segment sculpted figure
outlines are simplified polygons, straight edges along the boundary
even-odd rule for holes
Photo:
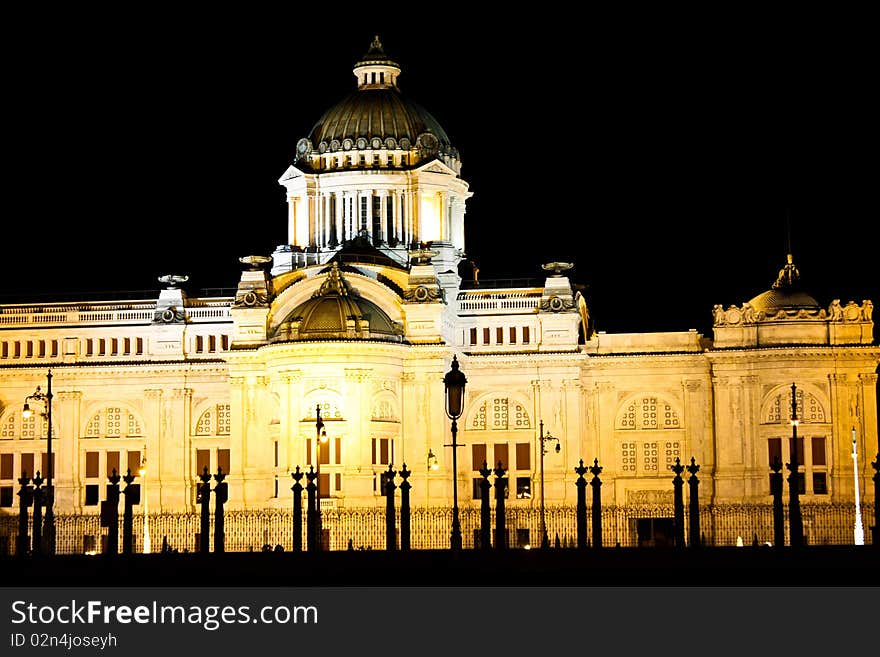
[[[861,311],[861,315],[863,320],[868,322],[872,321],[873,304],[871,300],[863,300]]]
[[[725,323],[726,315],[725,311],[723,309],[722,305],[716,303],[713,307],[714,325],[720,325]]]
[[[833,321],[840,321],[843,316],[843,311],[839,299],[834,299],[831,303],[829,307],[828,314],[832,322]]]
[[[754,310],[749,303],[744,303],[742,308],[743,318],[743,322],[748,324],[755,323],[758,318]]]

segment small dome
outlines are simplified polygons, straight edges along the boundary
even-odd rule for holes
[[[802,289],[799,272],[793,261],[792,255],[787,255],[787,263],[779,273],[778,277],[771,289],[756,296],[747,303],[756,311],[761,311],[767,314],[772,314],[780,310],[796,310],[801,309],[818,310],[820,307],[817,301],[809,294]]]
[[[402,342],[403,330],[381,308],[374,303],[357,295],[343,278],[335,261],[329,270],[327,278],[316,293],[310,299],[296,307],[281,324],[273,340],[278,341],[375,339],[398,342]]]

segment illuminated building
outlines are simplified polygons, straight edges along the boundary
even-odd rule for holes
[[[825,307],[802,289],[791,256],[770,289],[739,305],[716,306],[712,337],[694,331],[615,334],[593,331],[585,296],[569,281],[567,263],[545,263],[546,279],[531,287],[497,287],[465,271],[464,220],[469,191],[454,143],[430,114],[399,91],[399,68],[376,41],[354,68],[357,88],[324,114],[297,146],[294,160],[278,181],[286,189],[288,241],[266,256],[242,254],[243,271],[234,296],[188,296],[181,277],[167,275],[157,299],[14,304],[0,307],[0,487],[2,512],[15,514],[18,476],[44,468],[45,430],[38,419],[22,419],[21,402],[52,368],[55,390],[56,513],[97,513],[108,473],[149,463],[148,507],[155,512],[194,511],[197,475],[204,468],[228,472],[230,510],[289,509],[292,470],[316,465],[315,409],[319,406],[329,440],[320,469],[324,508],[384,507],[378,484],[389,464],[410,466],[414,506],[450,506],[452,477],[442,382],[454,354],[467,374],[466,407],[460,423],[459,484],[465,508],[480,506],[470,493],[484,460],[510,470],[510,508],[537,508],[546,493],[538,490],[539,424],[560,441],[561,450],[544,458],[547,505],[575,505],[574,471],[579,459],[603,465],[603,502],[615,506],[663,505],[671,500],[670,465],[693,458],[700,466],[701,500],[708,505],[769,503],[768,465],[773,456],[789,460],[789,386],[797,382],[805,502],[853,502],[851,429],[856,427],[863,490],[868,490],[877,435],[876,375],[880,351],[874,343],[871,301],[835,300]],[[427,468],[428,454],[437,456],[438,469]]]

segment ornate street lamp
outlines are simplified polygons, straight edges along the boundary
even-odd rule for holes
[[[29,418],[33,415],[33,411],[30,407],[29,400],[41,402],[45,407],[45,412],[39,414],[47,420],[47,454],[48,464],[46,476],[46,488],[45,511],[43,525],[43,534],[45,538],[47,555],[55,555],[55,523],[53,510],[54,500],[54,489],[52,484],[54,469],[52,446],[52,401],[53,395],[51,385],[53,375],[50,369],[47,374],[47,391],[43,393],[39,385],[33,394],[26,396],[22,411],[22,418]]]
[[[453,509],[452,526],[450,540],[450,547],[452,551],[462,550],[462,540],[459,516],[457,489],[457,448],[462,446],[456,443],[457,433],[457,419],[461,417],[463,408],[462,404],[465,386],[467,381],[465,376],[459,369],[459,364],[454,354],[450,370],[444,377],[446,413],[451,420],[451,429],[452,441],[451,446],[453,450]]]
[[[540,508],[541,518],[541,532],[542,536],[541,543],[542,548],[549,548],[549,541],[546,529],[545,516],[545,499],[544,476],[544,455],[547,453],[546,442],[556,440],[555,452],[559,453],[561,449],[559,439],[549,434],[549,432],[545,435],[543,429],[543,420],[540,420],[540,431],[539,435],[540,447],[540,472],[541,504]]]
[[[320,469],[322,450],[322,444],[328,441],[326,429],[323,421],[321,417],[320,403],[316,407],[316,480],[317,486],[315,518],[316,520],[316,531],[315,541],[316,549],[321,550],[323,547],[323,536],[321,514],[321,484]]]

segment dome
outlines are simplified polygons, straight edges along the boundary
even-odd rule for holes
[[[402,95],[396,82],[401,68],[386,55],[377,36],[367,53],[355,65],[353,71],[359,86],[322,115],[305,138],[300,139],[296,148],[296,163],[316,171],[337,169],[382,168],[408,168],[437,157],[457,169],[458,153],[451,143],[449,137],[434,117],[420,105]]]
[[[816,310],[820,308],[818,302],[809,294],[802,289],[800,282],[800,274],[793,262],[792,254],[788,254],[787,263],[779,273],[778,277],[771,289],[756,296],[747,303],[756,311],[760,311],[766,314],[773,314],[780,310],[797,310],[801,309]]]
[[[402,342],[403,331],[381,308],[374,303],[357,295],[343,278],[335,261],[330,267],[327,278],[316,293],[308,300],[296,307],[281,324],[273,340],[280,341],[349,339],[369,339]]]

